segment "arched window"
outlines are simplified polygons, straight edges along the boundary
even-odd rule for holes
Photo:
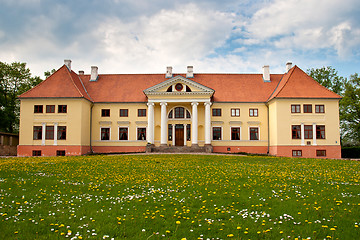
[[[191,117],[190,112],[184,108],[182,107],[177,107],[175,108],[169,112],[168,117],[169,119],[176,118],[174,119],[179,119],[183,118],[190,119]]]

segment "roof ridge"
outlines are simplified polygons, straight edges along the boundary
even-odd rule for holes
[[[57,72],[63,67],[66,65],[64,64],[63,66],[58,69],[52,74],[44,80],[35,86],[25,92],[18,96],[19,99],[22,95],[23,95],[39,87],[40,86],[49,79]]]
[[[278,84],[273,92],[267,101],[269,101],[273,99],[274,98],[279,95],[279,94],[284,88],[288,82],[296,67],[297,68],[298,68],[296,64],[295,66],[290,69],[287,73],[283,74],[283,76],[280,80]],[[289,74],[289,75],[285,81],[284,85],[277,91],[278,88],[280,84],[283,80],[283,77],[287,75],[288,75]],[[288,73],[290,72],[290,74]]]
[[[88,96],[91,101],[93,102],[93,100],[90,95],[86,89],[86,88],[79,75],[74,72],[74,74],[76,74],[78,78],[84,89],[84,90]]]
[[[68,72],[67,70],[68,75],[69,74],[71,81],[72,82],[74,86],[82,97],[85,98],[85,96],[84,96],[76,85],[73,78],[72,79],[71,73],[71,69],[70,71],[67,67]]]

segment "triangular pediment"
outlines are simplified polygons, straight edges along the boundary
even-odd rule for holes
[[[212,89],[196,82],[192,80],[186,78],[179,75],[146,89],[143,92],[147,95],[195,95],[193,94],[199,95],[204,94],[208,95],[212,95],[215,91]]]

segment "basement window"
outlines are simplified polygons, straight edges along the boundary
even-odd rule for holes
[[[56,156],[65,156],[66,154],[65,155],[65,150],[57,150],[56,152]]]

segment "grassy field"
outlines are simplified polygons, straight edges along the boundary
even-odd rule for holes
[[[6,239],[256,239],[360,239],[360,162],[340,160],[260,157],[201,155],[121,155],[119,156],[93,156],[42,158],[12,158],[0,159],[0,239]]]

